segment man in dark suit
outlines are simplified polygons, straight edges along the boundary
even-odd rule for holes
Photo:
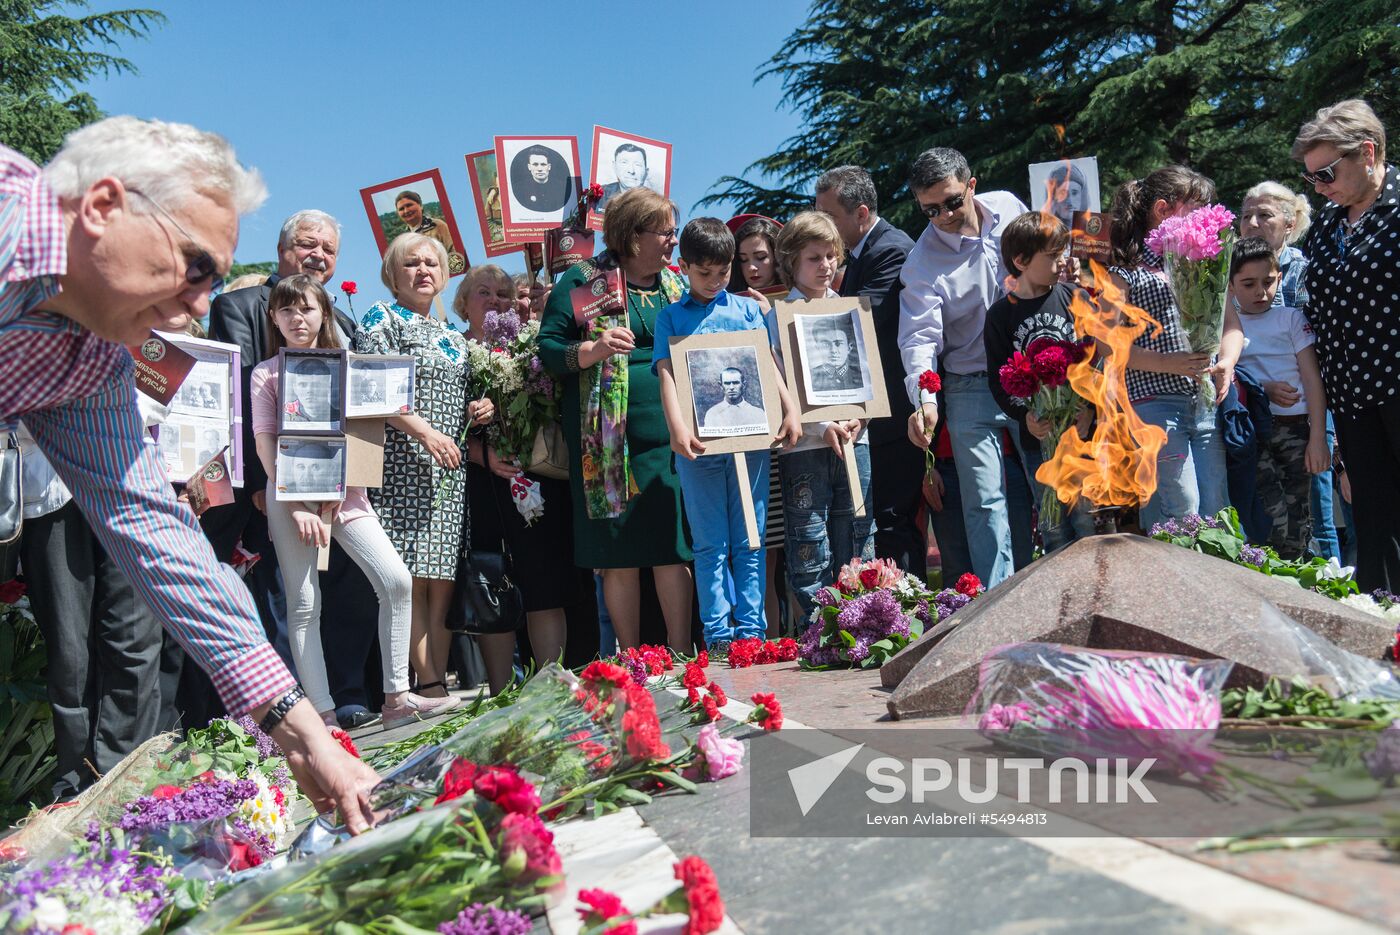
[[[877,193],[868,171],[857,166],[842,166],[826,171],[816,182],[815,206],[832,217],[850,254],[840,289],[841,296],[864,296],[870,299],[891,417],[871,420],[868,431],[871,448],[871,503],[876,527],[875,549],[878,556],[894,559],[902,569],[922,579],[926,572],[926,540],[916,521],[922,497],[923,452],[907,443],[906,423],[912,410],[904,384],[904,370],[897,343],[901,284],[899,273],[914,243],[908,235],[877,216]]]
[[[211,339],[240,346],[244,405],[243,436],[244,487],[235,491],[235,503],[207,510],[200,521],[220,560],[228,562],[241,538],[246,549],[263,556],[245,577],[273,645],[285,646],[285,599],[276,576],[277,562],[266,524],[266,474],[257,455],[248,407],[250,374],[254,366],[267,357],[269,324],[267,308],[272,287],[283,277],[304,272],[327,284],[335,271],[341,227],[328,213],[308,209],[292,215],[282,226],[278,246],[278,271],[263,285],[225,293],[214,300],[209,317]],[[333,622],[336,638],[325,642],[327,672],[331,691],[343,726],[364,726],[378,719],[370,713],[365,671],[371,663],[378,672],[378,662],[372,659],[377,631],[377,599],[366,577],[340,547],[332,542],[329,569],[322,573],[323,619]],[[357,323],[337,309],[336,324],[342,343],[348,348]],[[377,676],[368,687],[376,694],[380,688]],[[283,619],[281,641],[277,640],[278,618]],[[197,701],[191,697],[187,711]]]

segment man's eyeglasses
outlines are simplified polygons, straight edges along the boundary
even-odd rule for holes
[[[219,292],[223,289],[224,279],[217,273],[217,263],[209,252],[198,245],[198,241],[161,205],[148,195],[138,189],[128,188],[127,191],[139,195],[150,203],[161,214],[189,241],[194,244],[198,252],[189,262],[185,274],[185,280],[190,285],[197,285],[210,279],[210,292]]]
[[[660,231],[654,230],[644,230],[643,232],[655,235],[665,240],[677,239],[680,233],[679,228],[672,228],[672,229]]]
[[[920,211],[930,220],[935,220],[942,214],[955,212],[962,207],[968,194],[966,189],[961,193],[949,198],[941,204],[919,205]]]
[[[1322,167],[1315,172],[1304,171],[1299,174],[1308,184],[1332,184],[1336,178],[1335,167],[1352,153],[1348,152],[1342,155],[1327,165]]]

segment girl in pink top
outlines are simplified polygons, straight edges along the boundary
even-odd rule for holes
[[[286,589],[288,626],[293,660],[308,697],[330,727],[336,725],[321,641],[319,576],[316,570],[316,552],[334,538],[369,578],[379,600],[379,636],[383,666],[385,703],[382,714],[385,728],[422,716],[432,716],[450,711],[460,703],[456,697],[428,698],[410,692],[408,657],[411,620],[412,578],[369,504],[364,487],[348,487],[344,501],[332,504],[329,526],[322,518],[321,505],[276,500],[279,362],[276,355],[281,348],[339,348],[330,301],[321,284],[309,275],[296,275],[277,281],[268,300],[269,358],[255,367],[250,378],[251,408],[257,451],[268,476],[266,507],[269,529]]]

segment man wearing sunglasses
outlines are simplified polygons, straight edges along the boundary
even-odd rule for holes
[[[926,370],[942,371],[947,424],[961,491],[962,507],[974,571],[989,588],[1012,574],[1011,523],[1030,525],[1030,516],[1008,516],[1002,449],[1002,431],[1012,425],[991,394],[987,384],[983,331],[987,309],[1003,295],[1007,272],[1001,261],[1000,240],[1003,227],[1028,208],[1008,191],[979,194],[967,160],[954,149],[931,148],[915,159],[908,184],[929,224],[915,244],[901,272],[899,344],[904,365],[907,392],[915,409],[908,422],[909,439],[921,449],[930,446],[939,417],[937,401],[919,389],[919,376]],[[1028,452],[1021,452],[1023,465],[1033,472]],[[1019,447],[1019,433],[1013,430],[1009,434]]]
[[[233,569],[219,563],[188,507],[176,501],[156,447],[146,434],[135,403],[134,364],[125,346],[141,343],[153,328],[180,330],[206,310],[213,282],[231,266],[240,215],[257,207],[267,194],[259,176],[239,165],[227,141],[189,126],[116,116],[75,131],[43,172],[18,153],[0,145],[0,367],[0,421],[12,430],[21,419],[87,518],[102,545],[171,634],[210,676],[229,710],[261,721],[288,755],[289,767],[318,808],[342,807],[354,831],[368,825],[367,792],[378,779],[371,769],[345,752],[330,735],[264,636],[251,600]]]

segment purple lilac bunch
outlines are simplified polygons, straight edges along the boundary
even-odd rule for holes
[[[1268,554],[1263,548],[1247,544],[1242,546],[1239,558],[1240,563],[1249,565],[1258,568],[1262,568],[1268,561]]]
[[[523,913],[516,910],[505,910],[492,905],[474,903],[461,911],[455,919],[443,922],[438,927],[439,935],[527,935],[531,929],[530,919]]]
[[[934,596],[933,605],[937,613],[937,622],[942,622],[956,612],[972,602],[973,598],[953,589],[944,589]]]
[[[519,315],[512,311],[501,312],[487,311],[483,318],[483,337],[487,343],[494,347],[505,348],[516,339],[520,332],[522,323]]]
[[[1217,529],[1222,528],[1222,522],[1214,517],[1203,517],[1195,513],[1191,513],[1179,518],[1170,518],[1163,522],[1154,524],[1149,531],[1149,537],[1158,538],[1164,535],[1171,537],[1196,537],[1203,529]]]
[[[123,831],[134,832],[155,826],[183,822],[196,822],[226,817],[236,811],[239,804],[258,795],[258,786],[253,780],[234,780],[215,779],[196,783],[168,797],[152,795],[143,796],[126,805],[127,814],[123,815],[118,825]]]
[[[254,741],[260,758],[267,759],[282,756],[281,752],[275,741],[259,727],[250,716],[245,715],[237,719],[235,723],[247,733]]]
[[[101,932],[105,935],[135,935],[148,927],[167,906],[175,873],[168,865],[157,863],[125,849],[105,849],[95,846],[37,867],[23,869],[6,882],[6,898],[0,905],[0,920],[6,928],[39,933],[69,931]]]

